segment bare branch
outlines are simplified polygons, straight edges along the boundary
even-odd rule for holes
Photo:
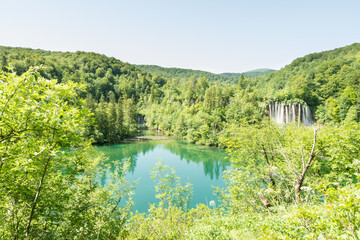
[[[262,145],[263,153],[268,165],[269,169],[269,178],[273,185],[275,186],[276,185],[275,183],[275,179],[274,181],[272,170],[271,168],[272,166],[267,155],[267,152],[264,146],[265,145]]]
[[[317,129],[315,129],[314,132],[314,137],[313,144],[309,159],[307,163],[303,169],[302,173],[299,178],[295,186],[295,193],[296,203],[299,204],[300,202],[300,198],[299,194],[307,171],[310,166],[311,163],[318,153],[319,152],[315,153],[316,139],[317,133]]]

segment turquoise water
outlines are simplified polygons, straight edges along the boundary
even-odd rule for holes
[[[196,207],[197,204],[202,203],[206,204],[212,200],[217,200],[213,193],[212,186],[226,187],[222,178],[222,172],[230,167],[229,161],[224,159],[226,156],[225,150],[203,146],[199,146],[174,139],[167,140],[155,140],[124,144],[118,145],[96,147],[109,158],[106,163],[109,167],[107,172],[99,176],[99,181],[102,185],[106,185],[109,180],[109,171],[114,171],[116,164],[124,161],[125,158],[130,158],[131,162],[130,168],[126,177],[129,180],[139,180],[132,200],[136,203],[132,210],[137,210],[140,212],[145,212],[149,209],[149,204],[156,203],[154,184],[150,174],[151,168],[155,167],[160,158],[165,164],[171,168],[175,168],[177,176],[179,176],[184,184],[188,182],[192,184],[193,192],[193,197],[191,201],[190,207]]]

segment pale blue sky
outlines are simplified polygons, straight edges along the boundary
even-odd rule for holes
[[[138,64],[152,64],[169,67],[177,67],[199,69],[214,72],[241,72],[259,68],[269,68],[280,69],[296,58],[310,53],[333,49],[360,41],[360,1],[350,0],[335,1],[329,0],[301,0],[296,1],[288,0],[254,0],[250,1],[212,0],[141,0],[122,1],[108,0],[95,1],[89,0],[32,0],[22,1],[12,0],[6,1],[0,0],[0,45],[25,47],[64,51],[91,51],[115,57],[123,61]]]

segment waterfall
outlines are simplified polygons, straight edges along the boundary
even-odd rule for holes
[[[304,104],[299,103],[298,105],[294,104],[287,104],[276,102],[270,102],[268,106],[269,108],[269,115],[270,119],[280,124],[285,124],[285,123],[298,121],[298,124],[302,123],[306,126],[310,126],[314,124],[315,122],[313,115],[310,108],[306,103]]]
[[[291,121],[290,118],[291,113],[290,112],[290,107],[291,106],[287,105],[285,107],[285,113],[286,115],[285,122],[290,122]]]
[[[272,113],[272,107],[270,103],[269,104],[269,116],[271,120],[273,118]]]
[[[303,121],[305,126],[310,126],[314,124],[314,122],[315,122],[309,106],[307,104],[305,107],[304,113],[305,111],[305,116],[304,121]]]
[[[296,120],[295,106],[295,104],[292,104],[292,112],[291,110],[292,114],[292,120],[290,120],[295,122]]]
[[[298,113],[298,124],[300,127],[301,119],[301,105],[299,102]]]

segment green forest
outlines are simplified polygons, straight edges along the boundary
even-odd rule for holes
[[[263,69],[240,74],[212,74],[207,72],[154,66],[137,66],[100,54],[84,52],[54,52],[24,48],[0,47],[0,239],[265,239],[360,239],[360,43],[336,49],[308,55],[297,59],[278,71]],[[152,171],[158,203],[151,205],[147,213],[139,213],[131,211],[133,190],[137,183],[127,181],[125,176],[131,165],[127,162],[118,165],[111,184],[103,188],[94,180],[99,171],[106,171],[105,157],[96,153],[92,145],[118,144],[138,134],[139,123],[144,123],[149,128],[170,136],[175,136],[195,144],[225,148],[233,167],[224,173],[227,187],[213,189],[221,205],[201,204],[194,209],[189,208],[192,191],[190,184],[182,184],[176,173],[160,162]],[[271,103],[287,106],[308,106],[316,123],[310,127],[303,124],[298,110],[295,120],[282,125],[271,120]]]

